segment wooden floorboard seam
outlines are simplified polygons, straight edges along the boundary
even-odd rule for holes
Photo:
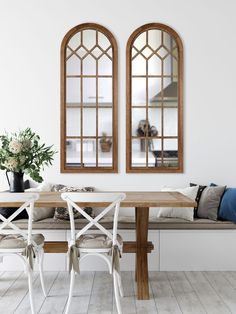
[[[60,272],[58,271],[56,276],[55,277],[55,278],[49,289],[48,288],[47,297],[48,297],[53,286],[58,277]],[[40,313],[41,310],[47,298],[44,298],[44,299],[39,309],[38,313]]]
[[[220,295],[212,284],[210,280],[208,278],[206,274],[206,272],[202,272],[203,275],[208,282],[211,286],[213,290],[214,290],[217,295],[225,305],[227,309],[228,309],[230,313],[234,314],[236,314],[232,312],[222,296]]]

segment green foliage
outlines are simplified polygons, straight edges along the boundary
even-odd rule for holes
[[[43,181],[43,179],[40,175],[40,171],[46,166],[52,165],[53,157],[56,152],[52,149],[53,145],[47,147],[43,144],[40,143],[40,137],[36,134],[29,128],[20,131],[17,133],[6,134],[0,136],[0,169],[3,170],[18,172],[22,172],[27,174],[34,180],[39,183]]]

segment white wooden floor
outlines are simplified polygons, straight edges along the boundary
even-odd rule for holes
[[[150,286],[151,298],[147,301],[136,301],[135,294],[134,274],[131,272],[122,272],[122,276],[125,296],[122,300],[123,314],[140,313],[138,314],[153,313],[184,313],[189,314],[194,313],[198,314],[203,313],[221,314],[228,313],[236,313],[236,272],[150,272]],[[112,313],[116,313],[113,296],[112,277],[108,274],[104,272],[84,272],[76,278],[75,293],[71,307],[71,313],[88,313],[90,314],[101,313],[107,314]],[[69,279],[67,272],[45,272],[45,279],[47,290],[49,296],[45,299],[41,291],[40,282],[38,273],[35,273],[34,282],[35,301],[37,313],[63,313],[67,298]],[[0,274],[0,314],[20,313],[23,314],[30,313],[29,302],[27,290],[27,282],[25,274],[21,272],[4,272]]]

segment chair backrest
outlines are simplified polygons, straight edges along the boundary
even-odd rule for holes
[[[120,206],[120,202],[126,198],[126,195],[123,193],[80,193],[73,192],[69,193],[62,193],[61,198],[67,202],[70,219],[71,229],[71,245],[75,244],[75,240],[85,233],[92,227],[95,226],[112,240],[113,245],[117,245],[117,230],[119,210]],[[76,210],[90,222],[84,227],[76,234],[75,231],[73,208]],[[115,209],[114,213],[113,222],[113,229],[112,233],[103,227],[99,222],[100,219],[104,217],[110,210]],[[101,207],[105,208],[94,218],[93,218],[86,213],[80,206],[89,206]]]
[[[8,233],[16,233],[22,235],[27,242],[29,246],[32,242],[32,217],[34,206],[35,201],[39,198],[39,194],[37,193],[30,193],[26,192],[28,193],[0,193],[0,203],[2,203],[21,204],[20,207],[16,206],[16,208],[14,212],[9,218],[5,218],[1,213],[0,216],[0,222],[2,221],[2,223],[0,223],[0,232],[5,228],[9,227],[15,231],[13,232],[8,231],[10,232]],[[28,222],[28,229],[27,233],[23,230],[21,229],[12,222],[14,218],[15,218],[24,210],[28,211],[27,212],[29,217]],[[15,207],[15,206],[11,206],[11,207]]]

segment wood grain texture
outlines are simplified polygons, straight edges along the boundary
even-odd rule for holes
[[[44,244],[44,249],[45,253],[66,253],[68,249],[68,242],[64,241],[62,242],[50,241],[46,241]],[[124,241],[123,246],[123,253],[136,253],[137,251],[137,243],[134,241]],[[147,253],[151,253],[154,248],[154,246],[152,242],[147,242],[146,251]]]
[[[136,207],[137,216],[136,225],[136,234],[137,250],[136,254],[137,258],[136,263],[136,267],[137,289],[137,300],[148,300],[149,298],[148,272],[147,248],[148,230],[149,207]]]
[[[166,314],[177,314],[201,313],[202,307],[204,308],[204,313],[211,314],[220,314],[235,313],[236,299],[234,296],[235,292],[234,283],[235,285],[236,272],[187,272],[179,274],[179,272],[150,272],[150,300],[136,300],[135,297],[136,292],[133,272],[121,272],[124,291],[124,298],[121,298],[122,310],[123,314],[149,314],[153,313]],[[72,302],[70,313],[116,313],[112,284],[112,277],[106,272],[81,272],[80,276],[76,276],[74,295]],[[64,310],[69,288],[69,279],[68,272],[45,272],[46,287],[50,294],[45,300],[41,294],[38,274],[36,273],[34,284],[35,292],[34,296],[37,308],[37,313],[58,313],[62,314]],[[15,272],[5,272],[0,278],[0,290],[4,289],[0,304],[1,314],[6,314],[13,313],[18,314],[29,313],[29,304],[26,281],[23,273]],[[192,303],[194,292],[198,298],[198,303],[194,309],[188,307]],[[230,278],[234,278],[231,282]],[[200,311],[198,311],[200,305]]]
[[[35,296],[37,296],[34,300],[36,313],[38,313],[40,310],[45,300],[45,298],[43,294],[41,285],[40,278],[38,275],[37,277],[33,284],[33,292]],[[29,302],[29,294],[27,293],[22,301],[18,306],[15,312],[13,313],[18,314],[31,314],[31,310]],[[57,272],[44,272],[44,276],[45,286],[46,291],[48,294],[50,290],[56,278],[57,278],[58,274]]]
[[[153,296],[153,297],[155,301],[158,312],[158,313],[169,314],[173,313],[177,314],[181,314],[182,312],[180,308],[169,281],[166,272],[152,272],[149,274],[150,278],[150,284],[152,288]]]
[[[120,206],[123,207],[184,207],[193,207],[197,206],[197,203],[184,195],[178,192],[141,192],[129,192],[123,192],[126,193],[126,199],[121,202]],[[40,192],[39,200],[35,202],[35,207],[67,207],[66,202],[61,199],[61,192]],[[80,206],[102,207],[110,204],[107,203],[101,203],[83,202],[79,202]],[[21,205],[20,203],[12,202],[1,202],[1,196],[0,198],[0,206],[16,207]],[[112,191],[113,194],[115,191]]]
[[[205,313],[205,310],[200,301],[196,293],[190,284],[186,279],[185,274],[182,272],[168,272],[168,278],[173,291],[178,303],[180,308],[183,313],[194,314],[201,314]]]
[[[223,301],[218,295],[209,282],[201,272],[185,272],[186,277],[190,283],[192,287],[201,301],[201,303],[207,313],[218,314],[229,314],[230,312],[226,305]]]

